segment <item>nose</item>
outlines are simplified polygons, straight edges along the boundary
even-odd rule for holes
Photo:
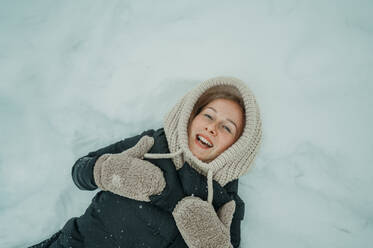
[[[205,129],[211,134],[215,136],[216,134],[216,128],[215,124],[210,124],[206,126]]]

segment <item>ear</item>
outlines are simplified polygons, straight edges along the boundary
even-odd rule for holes
[[[233,215],[235,211],[235,207],[236,205],[234,200],[231,200],[231,201],[223,205],[217,212],[217,214],[222,223],[230,230],[230,226],[233,218]]]

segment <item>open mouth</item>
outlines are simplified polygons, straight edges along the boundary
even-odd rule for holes
[[[204,137],[200,135],[197,134],[196,137],[196,142],[200,147],[204,149],[208,149],[212,147],[213,147],[213,146],[212,142],[211,142]]]

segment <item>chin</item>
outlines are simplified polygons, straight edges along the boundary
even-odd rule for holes
[[[208,163],[212,161],[214,159],[209,158],[196,156],[198,159],[205,163]]]
[[[206,159],[204,157],[197,154],[192,150],[191,151],[192,153],[195,157],[203,162],[206,162]]]
[[[191,150],[191,147],[189,147],[190,150],[193,155],[198,159],[205,163],[211,162],[214,158],[212,159],[202,155],[198,154],[198,147],[197,150],[196,148],[197,152],[192,148]]]

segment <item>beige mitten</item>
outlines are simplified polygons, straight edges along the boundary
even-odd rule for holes
[[[234,200],[230,201],[222,206],[216,213],[212,205],[205,201],[204,201],[197,197],[192,196],[188,196],[179,201],[172,213],[178,229],[189,248],[231,248],[232,246],[230,240],[230,227],[235,209],[235,204]]]
[[[154,138],[147,136],[143,136],[135,146],[118,154],[105,154],[99,157],[94,166],[94,178],[97,186],[103,190],[112,192],[125,197],[141,201],[150,201],[149,196],[161,193],[166,185],[163,173],[160,168],[143,159],[144,154],[148,152],[154,143]]]

